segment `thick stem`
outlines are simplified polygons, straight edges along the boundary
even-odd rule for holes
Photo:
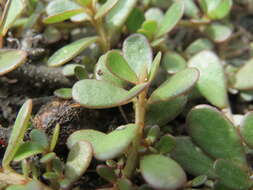
[[[3,36],[0,35],[0,48],[3,48]]]

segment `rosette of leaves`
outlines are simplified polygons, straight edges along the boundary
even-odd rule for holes
[[[197,177],[198,176],[204,175],[209,179],[215,182],[212,188],[217,189],[223,187],[223,189],[240,189],[244,190],[252,188],[253,182],[250,176],[252,175],[252,171],[246,159],[245,143],[251,147],[252,123],[252,113],[246,115],[244,121],[241,123],[240,132],[238,127],[233,124],[224,114],[215,108],[207,105],[199,105],[191,110],[187,117],[187,127],[190,137],[176,137],[175,139],[176,143],[171,155],[187,172]],[[194,183],[193,179],[192,183]]]

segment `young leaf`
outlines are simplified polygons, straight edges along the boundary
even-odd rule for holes
[[[54,0],[49,3],[46,9],[46,11],[49,16],[42,21],[46,24],[48,24],[57,23],[68,19],[73,16],[79,14],[83,12],[83,11],[82,7],[81,7],[72,1],[68,0]]]
[[[96,169],[97,173],[103,178],[112,183],[114,183],[117,179],[117,177],[113,169],[105,165],[98,165]]]
[[[88,79],[89,78],[89,74],[86,70],[85,68],[81,67],[76,67],[74,70],[76,78],[79,80]]]
[[[162,154],[166,154],[171,152],[175,147],[176,141],[175,143],[175,138],[173,136],[169,135],[166,135],[162,136],[160,140],[155,144],[155,148]]]
[[[10,163],[13,159],[21,143],[22,143],[25,132],[28,126],[31,113],[32,109],[32,100],[29,99],[24,103],[19,112],[13,127],[11,135],[9,140],[7,149],[6,149],[2,163],[4,169],[9,169],[9,165]]]
[[[162,54],[161,52],[158,52],[156,56],[153,61],[151,69],[149,73],[148,80],[150,82],[152,82],[155,78],[158,72],[161,60]]]
[[[248,175],[246,171],[243,170],[232,162],[231,162],[227,160],[220,159],[215,162],[214,167],[216,174],[218,175],[219,183],[223,184],[229,188],[233,189],[242,190],[249,189],[253,184]]]
[[[68,77],[69,76],[74,76],[75,74],[75,69],[76,67],[80,67],[85,68],[85,66],[80,64],[68,64],[64,66],[62,70],[63,75]]]
[[[160,26],[157,33],[156,32],[156,37],[158,38],[164,35],[172,30],[179,21],[183,15],[184,11],[184,3],[182,1],[178,1],[174,3],[173,3],[169,9],[167,11],[162,21],[161,22]]]
[[[83,38],[65,46],[57,51],[50,57],[48,61],[48,65],[52,67],[60,66],[66,63],[72,59],[79,54],[86,48],[97,41],[98,37],[85,37],[87,38]]]
[[[13,161],[16,161],[17,162],[25,159],[38,154],[42,153],[44,151],[44,147],[43,147],[39,144],[35,142],[26,142],[22,144],[21,144],[18,149],[14,157]]]
[[[105,19],[106,21],[106,25],[108,30],[111,35],[118,31],[124,24],[126,21],[131,12],[135,6],[137,2],[137,0],[119,0],[115,7],[113,7],[107,15]]]
[[[73,99],[79,103],[83,106],[89,108],[108,108],[126,104],[130,102],[129,101],[140,93],[147,87],[148,83],[144,83],[136,86],[132,88],[132,89],[128,91],[122,88],[117,87],[112,84],[105,81],[102,81],[86,79],[87,80],[82,80],[77,82],[73,87],[72,92]]]
[[[186,104],[187,100],[186,96],[179,96],[171,100],[157,102],[150,104],[147,105],[147,110],[146,123],[150,125],[156,125],[154,124],[163,125],[177,117],[182,111],[184,107]]]
[[[250,112],[245,115],[247,116],[245,116],[240,128],[240,132],[243,139],[248,146],[253,147],[253,112]]]
[[[23,11],[25,7],[25,3],[26,4],[24,0],[8,0],[6,4],[5,3],[5,8],[2,16],[2,20],[0,22],[0,36],[5,36],[5,35],[10,27],[11,27],[16,20]]]
[[[37,129],[33,129],[30,134],[30,138],[33,143],[36,143],[45,149],[47,149],[49,146],[49,144],[47,136],[44,131],[39,130]]]
[[[143,35],[137,34],[133,34],[124,41],[123,46],[123,53],[125,58],[129,65],[135,72],[138,78],[142,75],[145,74],[146,74],[150,71],[152,64],[152,51],[150,46],[147,40]]]
[[[220,108],[224,108],[228,107],[228,101],[226,83],[223,68],[217,55],[210,51],[205,50],[197,54],[189,60],[189,66],[192,67],[196,67],[200,72],[200,76],[198,81],[196,85],[199,91],[208,101],[214,105],[219,107]]]
[[[141,173],[146,182],[152,187],[156,189],[160,189],[167,190],[177,189],[181,187],[185,184],[186,180],[186,175],[180,165],[170,158],[162,155],[158,155],[152,154],[154,155],[147,155],[143,157],[142,158],[140,162],[140,167]]]
[[[235,75],[235,85],[234,83],[233,87],[240,90],[252,90],[253,88],[253,81],[252,77],[253,69],[253,59],[251,59],[242,66]]]
[[[118,2],[120,0],[107,0],[98,10],[95,16],[95,18],[96,20],[101,18],[105,16]]]
[[[57,143],[60,133],[60,125],[57,123],[53,131],[53,134],[51,138],[50,147],[50,151],[53,151]]]
[[[187,124],[189,128],[189,133],[193,140],[195,142],[207,153],[215,158],[220,159],[218,158],[226,159],[237,162],[241,166],[247,165],[244,150],[242,145],[241,140],[236,128],[233,125],[230,120],[229,120],[221,113],[216,109],[210,106],[205,105],[197,106],[191,110],[187,117]]]
[[[159,24],[160,24],[164,17],[164,15],[161,9],[157,8],[152,8],[148,9],[145,13],[145,20],[148,21],[155,21]]]
[[[130,67],[126,61],[121,55],[119,51],[113,50],[107,54],[107,58],[106,65],[109,70],[115,75],[119,78],[126,81],[136,84],[138,81],[138,79],[135,73]]]
[[[193,0],[183,0],[185,9],[184,12],[185,15],[189,17],[197,19],[199,16],[200,11],[195,3],[195,1]]]
[[[25,51],[19,50],[5,49],[1,49],[0,52],[0,76],[1,76],[15,69],[19,66],[25,63],[26,57],[27,57],[27,53]]]
[[[70,88],[62,88],[58,89],[54,91],[54,95],[60,98],[67,99],[71,99],[72,97],[72,89]]]
[[[121,178],[119,179],[118,179],[116,183],[118,188],[120,189],[118,190],[134,190],[133,183],[132,185],[131,181],[126,178]]]
[[[138,31],[138,33],[140,33],[146,36],[147,37],[149,38],[147,39],[153,40],[155,34],[158,28],[158,23],[156,21],[152,20],[148,20],[146,21],[142,24],[141,30],[140,28]]]
[[[223,24],[217,23],[213,23],[209,25],[208,25],[204,31],[204,33],[206,33],[208,37],[212,39],[215,42],[220,43],[225,41],[230,38],[232,34],[232,30],[231,27],[228,26]]]
[[[57,158],[56,154],[53,152],[51,152],[45,155],[40,159],[40,163],[44,164],[52,162],[53,160]]]
[[[144,14],[142,10],[138,8],[134,8],[128,18],[126,22],[126,25],[130,33],[133,33],[137,31],[141,26],[145,19]]]
[[[80,141],[78,142],[72,146],[67,159],[66,166],[64,174],[65,178],[71,183],[75,181],[81,177],[89,166],[92,158],[93,151],[91,146],[90,143],[84,141]]]
[[[173,74],[177,72],[181,71],[186,68],[187,64],[184,58],[179,54],[175,52],[167,52],[163,57],[162,64],[163,68],[170,74]]]
[[[167,101],[177,96],[184,94],[192,88],[198,80],[199,74],[198,70],[193,68],[187,68],[175,74],[161,85],[161,86],[154,91],[149,99],[149,102],[152,103],[159,101]]]
[[[77,131],[70,135],[70,136],[67,141],[67,144],[70,149],[76,142],[81,141],[86,141],[92,144],[92,147],[94,151],[94,156],[99,160],[104,160],[113,159],[122,154],[131,143],[135,137],[137,133],[138,128],[139,127],[134,124],[127,124],[129,125],[122,126],[118,128],[112,132],[108,134],[105,134],[101,132],[93,130],[81,130]]]
[[[201,149],[194,144],[189,137],[176,137],[175,140],[176,140],[176,144],[174,149],[173,150],[170,154],[172,158],[176,160],[184,169],[186,171],[190,174],[196,176],[202,175],[204,174],[211,178],[214,178],[215,176],[213,169],[213,160],[209,157],[203,152],[202,153]]]

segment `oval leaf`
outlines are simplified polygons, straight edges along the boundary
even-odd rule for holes
[[[101,18],[107,14],[118,2],[120,0],[107,0],[98,10],[95,16],[95,18],[96,20]]]
[[[174,3],[173,3],[169,9],[167,11],[162,21],[161,22],[160,26],[157,33],[156,32],[156,37],[158,38],[164,35],[172,30],[182,17],[184,12],[184,3],[182,1],[178,1]]]
[[[113,159],[122,154],[131,143],[135,137],[137,133],[138,128],[139,127],[134,124],[127,124],[129,125],[122,126],[118,128],[112,132],[108,134],[105,134],[101,132],[93,130],[80,130],[75,132],[71,135],[70,136],[67,141],[67,145],[71,150],[72,145],[79,141],[87,141],[92,144],[92,147],[94,151],[94,156],[99,160],[104,160]]]
[[[199,91],[208,101],[214,105],[219,107],[220,108],[224,108],[228,107],[228,103],[227,90],[225,78],[223,68],[218,58],[213,52],[205,50],[197,54],[193,57],[190,59],[189,64],[190,67],[196,67],[200,72],[200,76],[198,81],[196,85]]]
[[[54,91],[54,95],[60,98],[67,99],[71,99],[72,97],[72,89],[70,88],[60,88],[62,89],[58,89]]]
[[[119,51],[110,51],[107,56],[107,60],[106,63],[107,68],[115,75],[123,80],[136,84],[138,82],[138,78],[137,77],[133,70],[132,70],[124,58],[120,55]]]
[[[26,57],[27,57],[27,53],[25,51],[19,50],[5,49],[1,49],[0,52],[0,76],[1,76],[15,69],[19,66],[25,63]]]
[[[240,132],[243,138],[243,139],[246,143],[248,145],[251,147],[253,147],[253,112],[249,112],[245,117],[242,123],[240,128]]]
[[[175,52],[167,52],[164,56],[162,61],[162,65],[163,67],[168,73],[173,74],[186,68],[187,64],[184,58],[179,54]]]
[[[148,101],[153,103],[159,101],[167,101],[177,96],[179,96],[186,93],[187,92],[192,88],[193,88],[198,79],[199,75],[199,73],[197,69],[192,68],[188,68],[186,69],[181,71],[175,74],[161,85],[159,88],[154,91]]]
[[[49,66],[54,67],[62,65],[66,63],[72,59],[80,53],[86,48],[93,43],[94,43],[97,41],[98,37],[86,37],[88,38],[83,38],[65,46],[62,48],[58,50],[49,58],[48,63]]]
[[[36,143],[45,149],[49,148],[49,143],[46,133],[44,131],[36,129],[33,129],[30,134],[30,138],[33,143]]]
[[[92,158],[93,152],[90,143],[83,141],[78,142],[72,146],[67,159],[64,175],[67,180],[71,183],[75,181],[81,177],[89,166]]]
[[[186,175],[181,167],[173,160],[168,157],[166,157],[162,155],[154,155],[156,154],[151,155],[143,156],[140,162],[140,167],[141,173],[143,176],[146,182],[151,186],[156,189],[170,190],[177,189],[183,186],[186,182]]]
[[[152,65],[152,51],[150,46],[147,40],[143,35],[137,34],[133,34],[124,41],[123,46],[123,53],[125,58],[129,65],[135,72],[138,77],[138,78],[142,75],[143,75],[147,74],[150,70]]]
[[[241,90],[252,90],[253,88],[253,81],[252,77],[253,71],[253,59],[251,59],[242,67],[239,70],[235,75],[235,81],[234,88]]]
[[[204,31],[204,33],[206,33],[208,37],[212,39],[215,42],[219,43],[223,42],[227,40],[231,37],[232,33],[232,31],[231,27],[228,26],[223,24],[217,23],[213,23],[209,25],[208,25]]]
[[[29,123],[30,115],[31,117],[32,105],[32,100],[29,99],[24,103],[19,112],[12,130],[10,138],[8,144],[8,146],[5,152],[2,164],[4,169],[9,169],[9,165],[10,163],[13,159],[18,149],[20,144],[22,143],[24,135]]]
[[[246,165],[246,160],[244,150],[241,141],[240,137],[236,129],[230,121],[221,113],[216,109],[210,106],[205,105],[201,105],[196,107],[191,110],[187,117],[187,122],[189,129],[190,135],[195,142],[206,152],[210,155],[217,159],[222,158],[234,161],[242,165]]]
[[[102,81],[86,79],[87,80],[82,80],[78,82],[73,86],[72,93],[73,99],[79,103],[83,106],[89,108],[108,108],[117,106],[125,104],[127,104],[129,101],[140,93],[147,87],[148,83],[144,83],[136,86],[130,90],[128,91],[122,88],[117,87],[112,84],[105,81]]]

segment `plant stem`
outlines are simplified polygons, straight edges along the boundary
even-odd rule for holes
[[[3,48],[3,36],[0,35],[0,48]]]

